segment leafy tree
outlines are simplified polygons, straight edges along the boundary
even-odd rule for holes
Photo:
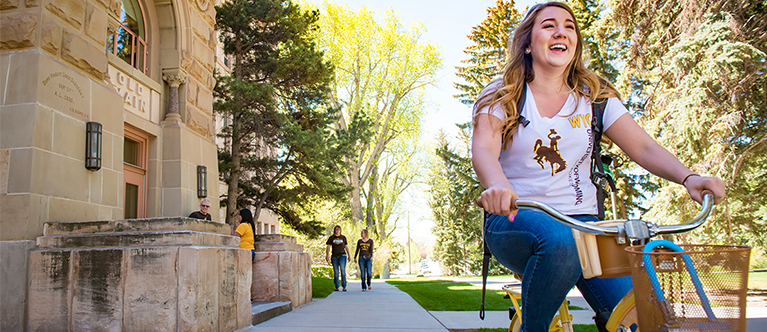
[[[429,202],[436,225],[432,231],[437,238],[434,250],[435,258],[442,263],[443,273],[450,275],[477,274],[481,272],[483,250],[482,243],[482,209],[475,205],[475,201],[479,194],[483,190],[472,168],[469,146],[470,139],[469,124],[458,125],[461,130],[459,134],[460,143],[457,149],[451,148],[444,134],[439,135],[436,157],[432,164],[428,183],[430,197]],[[493,258],[490,267],[490,274],[510,273],[502,266]]]
[[[514,7],[514,1],[496,0],[495,6],[487,9],[487,18],[480,24],[472,28],[471,33],[467,36],[474,44],[467,47],[464,51],[470,58],[460,61],[466,66],[456,66],[456,75],[462,79],[464,83],[454,83],[455,88],[462,92],[454,96],[466,105],[472,105],[484,87],[502,70],[505,63],[508,51],[507,47],[509,38],[522,19],[522,15]]]
[[[422,176],[420,170],[427,167],[423,161],[423,147],[417,143],[419,138],[404,134],[391,142],[382,156],[373,164],[373,170],[369,180],[367,188],[363,188],[362,193],[367,203],[366,214],[366,225],[373,225],[381,240],[386,241],[395,229],[400,216],[395,212],[400,211],[403,199],[401,198],[405,191],[415,183],[420,183]]]
[[[319,221],[301,219],[299,210],[312,197],[340,198],[346,194],[345,186],[337,180],[342,169],[342,159],[350,144],[350,137],[344,132],[333,135],[332,124],[337,120],[328,104],[328,93],[333,74],[333,65],[323,60],[323,53],[318,50],[312,32],[317,29],[318,11],[303,11],[293,2],[285,0],[230,0],[217,7],[217,25],[225,54],[234,58],[231,76],[219,77],[215,90],[216,100],[213,107],[223,119],[225,125],[220,135],[226,144],[219,150],[220,170],[228,184],[227,199],[227,221],[232,224],[239,208],[249,205],[254,205],[256,219],[263,208],[269,208],[280,216],[283,222],[304,233],[316,236],[323,226]]]
[[[368,227],[385,237],[387,220],[373,220],[387,217],[385,204],[393,204],[388,200],[398,196],[389,196],[385,199],[381,194],[381,187],[388,186],[392,193],[401,192],[408,182],[380,182],[395,176],[394,169],[385,167],[387,158],[400,158],[393,155],[399,152],[387,148],[396,140],[418,136],[420,132],[421,119],[423,115],[423,92],[425,87],[434,82],[434,75],[441,62],[436,46],[420,40],[425,29],[419,23],[406,30],[392,11],[387,12],[383,24],[375,20],[374,13],[363,6],[357,13],[335,4],[325,2],[320,23],[319,39],[329,61],[336,67],[335,78],[330,95],[333,105],[340,110],[340,115],[334,126],[339,130],[350,130],[350,125],[359,124],[356,130],[362,134],[367,134],[369,139],[359,141],[353,148],[352,156],[347,159],[348,168],[342,178],[343,183],[352,188],[348,196],[353,224],[365,220]],[[376,206],[381,207],[376,214]],[[363,195],[366,201],[363,205]]]
[[[767,184],[764,180],[767,173],[767,115],[765,68],[767,64],[767,27],[767,4],[762,1],[688,1],[676,4],[642,0],[633,2],[614,1],[610,17],[623,31],[621,38],[629,41],[627,51],[620,60],[625,64],[620,77],[620,86],[630,97],[632,112],[639,115],[638,120],[657,140],[696,172],[720,177],[728,184],[727,197],[717,209],[704,229],[689,236],[691,241],[724,242],[767,247],[763,234],[767,229]],[[648,178],[645,189],[655,195],[648,216],[670,223],[691,217],[697,209],[681,186],[655,178]]]

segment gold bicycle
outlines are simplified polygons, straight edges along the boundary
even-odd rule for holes
[[[667,240],[647,241],[653,236],[686,232],[702,225],[713,209],[713,196],[706,192],[700,213],[688,222],[680,225],[663,226],[640,220],[613,220],[597,223],[587,223],[568,217],[543,203],[521,199],[516,201],[517,207],[537,209],[548,214],[558,221],[579,232],[596,235],[596,239],[578,239],[583,234],[573,233],[577,241],[592,242],[591,253],[582,253],[580,246],[581,264],[600,264],[595,275],[615,276],[631,274],[634,288],[626,294],[614,309],[606,325],[606,329],[611,332],[641,331],[646,332],[699,331],[746,332],[745,314],[749,256],[751,248],[745,246],[687,245],[678,246]],[[502,287],[514,305],[509,332],[519,332],[521,325],[521,284],[510,284]],[[549,331],[572,332],[572,317],[566,299],[550,324]]]

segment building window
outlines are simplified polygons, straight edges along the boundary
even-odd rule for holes
[[[109,40],[108,47],[109,51],[143,73],[147,74],[147,57],[148,53],[146,41],[146,36],[143,11],[143,8],[138,0],[122,0],[122,10],[120,16],[120,25],[116,34],[111,35]]]

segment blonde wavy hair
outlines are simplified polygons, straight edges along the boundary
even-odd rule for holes
[[[474,126],[479,115],[479,111],[486,107],[493,107],[499,104],[507,116],[502,123],[502,140],[504,150],[508,146],[514,133],[519,125],[519,117],[521,110],[517,109],[516,105],[521,96],[524,84],[533,81],[534,77],[532,54],[526,54],[525,50],[531,45],[531,37],[535,21],[539,13],[547,7],[558,7],[567,10],[575,22],[575,29],[577,37],[576,49],[573,59],[566,69],[563,83],[567,86],[577,99],[585,96],[591,103],[599,98],[620,97],[619,93],[612,84],[585,67],[582,57],[583,45],[583,39],[579,25],[571,8],[566,4],[559,2],[549,2],[534,5],[528,12],[513,34],[508,46],[509,51],[506,63],[500,77],[490,82],[482,92],[475,104],[473,118]]]

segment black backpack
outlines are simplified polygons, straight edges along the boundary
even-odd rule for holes
[[[592,142],[593,146],[591,160],[591,171],[590,178],[597,188],[598,219],[604,220],[604,201],[608,186],[614,192],[617,190],[613,179],[611,175],[607,173],[605,165],[609,165],[613,159],[608,155],[602,156],[600,143],[603,132],[603,117],[607,102],[607,99],[600,98],[592,103]],[[482,300],[480,310],[480,319],[484,320],[484,312],[487,276],[488,276],[489,261],[492,255],[484,239],[484,231],[483,233],[483,248],[484,252],[483,256],[482,273]],[[526,101],[526,83],[522,89],[522,93],[520,98],[517,103],[517,109],[520,113]],[[520,115],[518,122],[523,126],[528,125],[530,121]],[[483,212],[483,228],[487,214]]]

